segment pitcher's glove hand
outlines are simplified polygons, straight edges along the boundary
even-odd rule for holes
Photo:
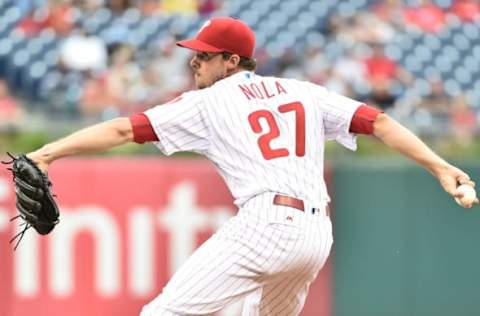
[[[12,243],[19,235],[20,238],[15,247],[16,248],[26,230],[32,227],[40,234],[45,235],[52,231],[55,225],[59,223],[59,210],[50,189],[52,185],[47,175],[40,170],[35,163],[24,154],[16,157],[8,153],[12,160],[8,162],[1,162],[5,164],[11,164],[12,168],[7,168],[12,171],[15,185],[16,201],[16,207],[20,214],[11,220],[21,217],[24,221],[25,228],[11,240]]]

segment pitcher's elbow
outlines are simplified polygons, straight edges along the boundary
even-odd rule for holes
[[[378,138],[382,139],[385,135],[387,133],[391,130],[395,122],[393,118],[392,118],[388,115],[384,113],[382,113],[378,115],[373,124],[374,129],[373,130],[373,135],[377,137]]]
[[[129,119],[125,117],[120,117],[122,118],[116,118],[111,121],[111,123],[121,141],[121,143],[125,143],[132,142],[134,137],[133,132],[133,130]]]

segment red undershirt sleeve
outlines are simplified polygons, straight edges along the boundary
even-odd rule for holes
[[[367,105],[361,105],[356,111],[351,121],[349,131],[356,134],[366,134],[368,135],[373,134],[373,124],[377,116],[384,112],[377,109]]]
[[[129,119],[131,123],[134,137],[134,142],[142,144],[148,141],[159,141],[158,137],[155,132],[148,117],[143,113],[138,113],[130,116]]]

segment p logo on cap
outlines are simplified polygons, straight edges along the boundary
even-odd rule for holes
[[[208,20],[205,22],[204,23],[200,29],[197,34],[200,34],[204,29],[204,28],[208,27],[211,23],[211,20]]]
[[[228,17],[218,17],[205,22],[194,39],[185,40],[177,42],[177,45],[197,51],[206,52],[226,52],[239,55],[239,56],[252,58],[255,45],[255,36],[253,31],[242,21]]]

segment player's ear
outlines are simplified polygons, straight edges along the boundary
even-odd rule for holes
[[[230,71],[231,68],[232,70],[236,68],[238,65],[240,61],[240,56],[235,54],[231,54],[227,61],[227,67]]]

